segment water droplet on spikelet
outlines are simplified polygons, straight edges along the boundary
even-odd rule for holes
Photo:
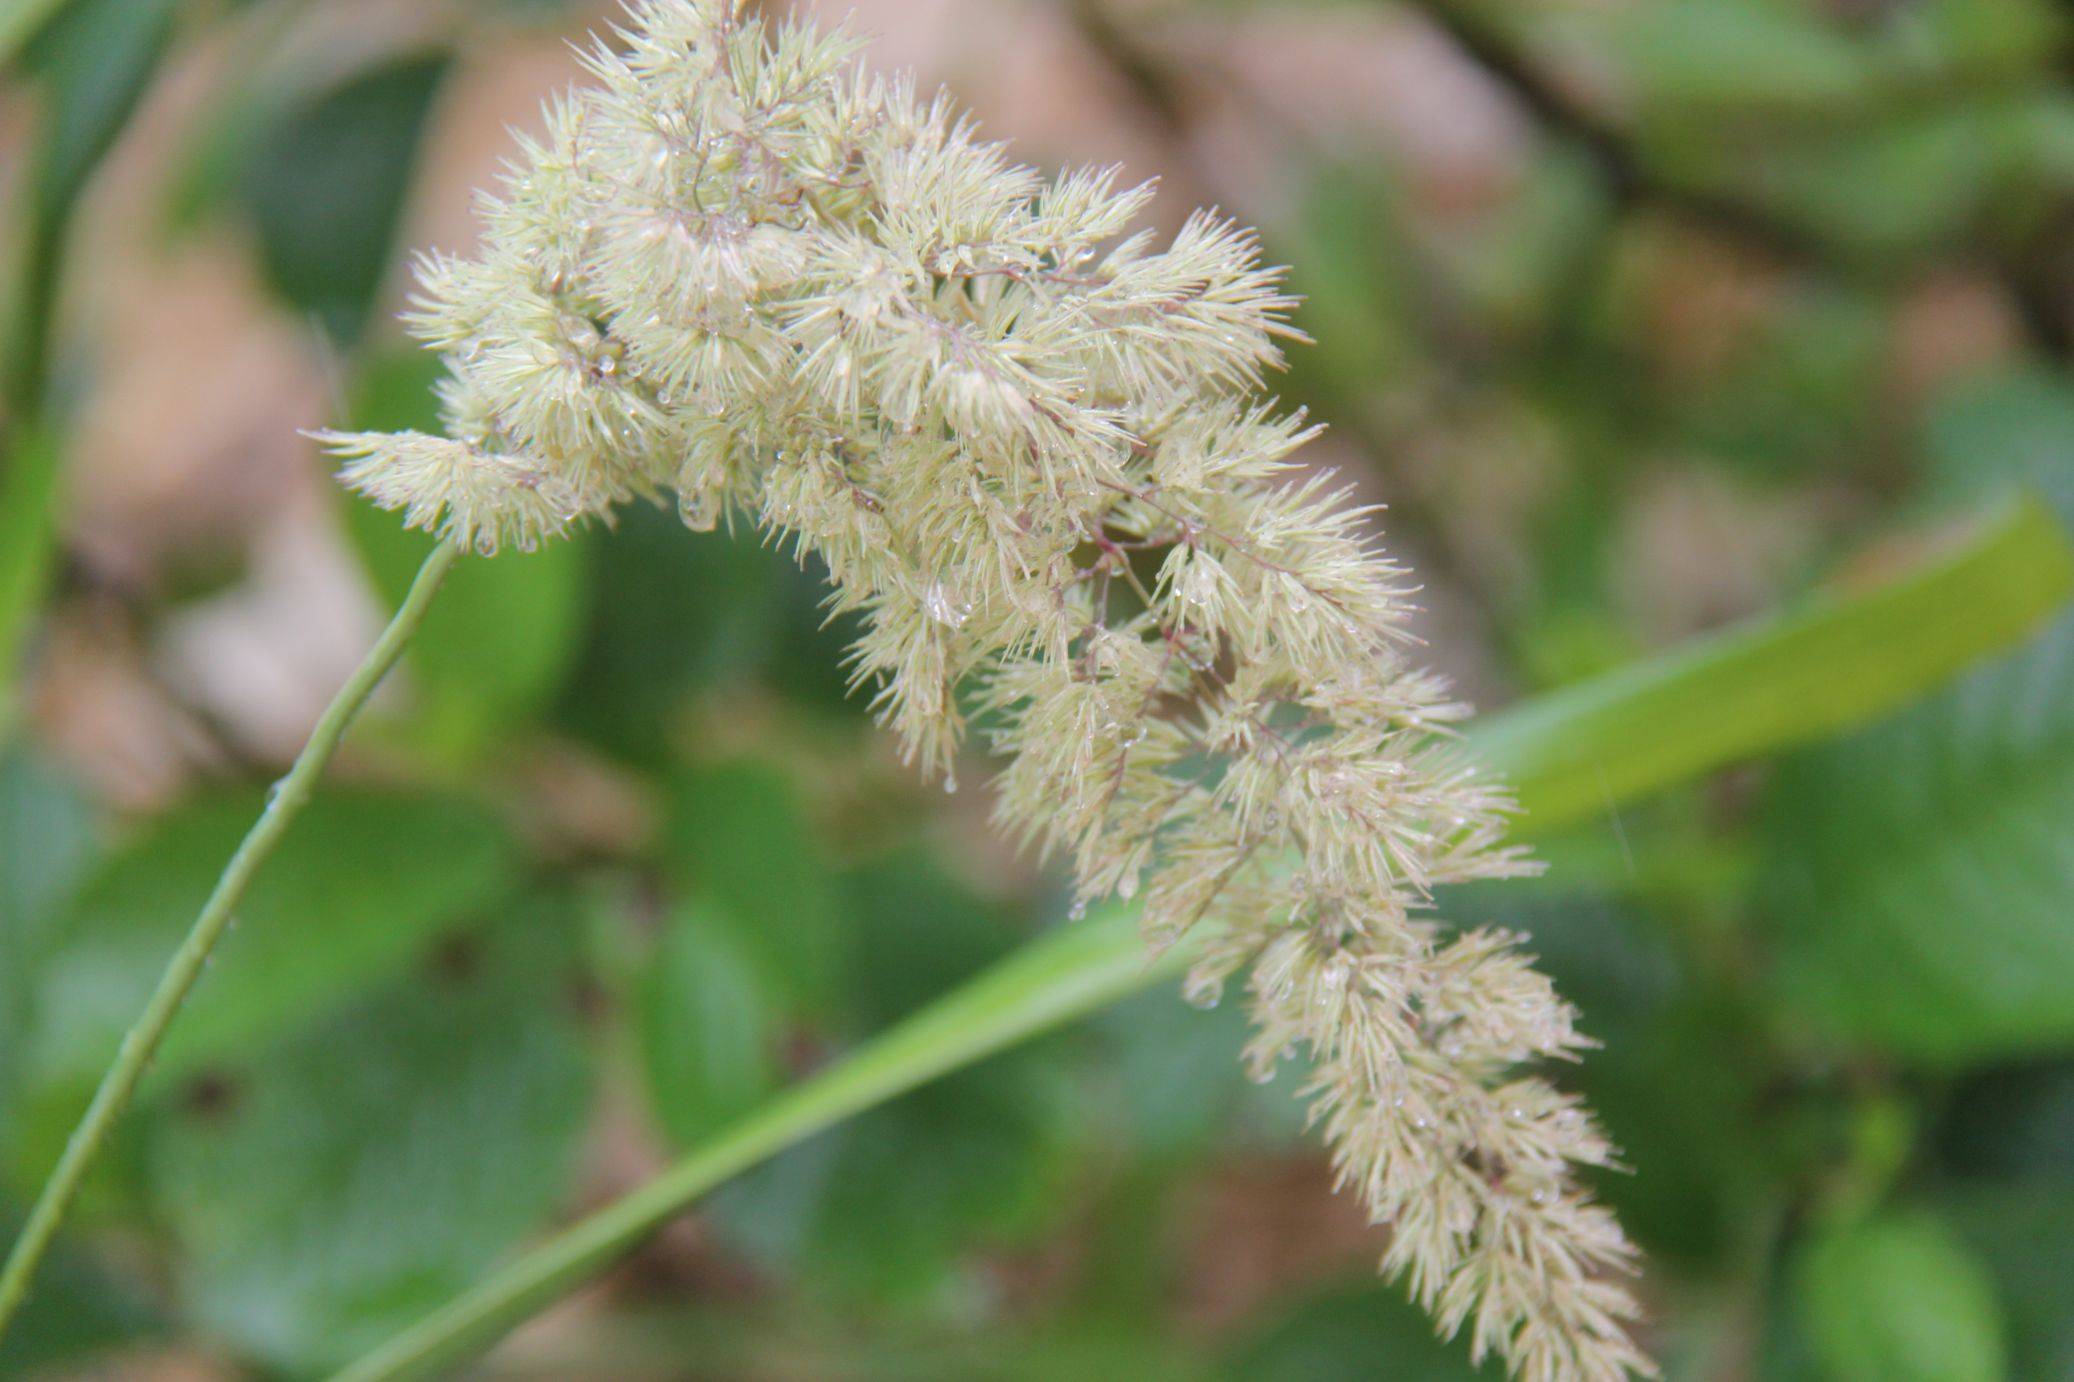
[[[701,532],[712,531],[717,525],[719,514],[719,505],[711,493],[701,489],[691,488],[678,491],[678,510],[680,517],[688,529]]]
[[[951,629],[959,628],[967,621],[971,610],[970,602],[960,598],[941,581],[933,581],[926,590],[923,599],[923,609],[930,619]]]

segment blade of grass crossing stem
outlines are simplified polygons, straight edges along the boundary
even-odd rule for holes
[[[1748,757],[1790,747],[1883,712],[2019,638],[2061,605],[2074,585],[2074,555],[2065,532],[2042,506],[2023,501],[1983,521],[1965,543],[1872,590],[1823,596],[1791,614],[1754,623],[1480,723],[1469,735],[1481,759],[1513,781],[1526,807],[1522,833],[1545,834],[1628,799]],[[479,1353],[512,1328],[619,1258],[664,1222],[734,1175],[858,1112],[1111,1003],[1181,969],[1182,953],[1148,961],[1129,907],[1114,904],[1082,922],[1048,934],[742,1119],[642,1187],[571,1227],[339,1374],[335,1382],[377,1382],[429,1376]]]

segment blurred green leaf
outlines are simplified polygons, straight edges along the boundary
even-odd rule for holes
[[[36,963],[47,945],[44,934],[53,910],[62,903],[86,865],[95,841],[96,825],[92,811],[74,786],[24,745],[0,747],[0,1112],[11,1107],[18,1066],[27,1037]],[[17,1120],[0,1117],[0,1161]]]
[[[63,1364],[76,1365],[97,1352],[137,1342],[158,1330],[163,1323],[135,1284],[105,1271],[61,1244],[41,1269],[36,1286],[0,1346],[0,1376],[19,1378],[41,1376]],[[0,1241],[13,1241],[22,1216],[0,1201]]]
[[[185,1308],[202,1328],[271,1366],[302,1374],[336,1364],[466,1283],[546,1218],[567,1191],[589,1105],[587,1056],[569,1004],[570,921],[566,907],[551,902],[527,905],[447,947],[429,970],[269,1048],[251,1049],[215,1069],[154,1121],[150,1159],[154,1203],[182,1252],[178,1264]]]
[[[1377,377],[1399,377],[1421,368],[1420,352],[1410,322],[1417,277],[1401,268],[1415,256],[1407,242],[1397,190],[1372,167],[1321,166],[1303,188],[1303,198],[1277,240],[1280,252],[1292,262],[1291,289],[1303,299],[1295,320],[1318,342],[1316,349],[1293,354],[1291,381],[1296,392],[1345,410],[1370,395]]]
[[[702,902],[678,904],[665,919],[656,952],[639,979],[637,1018],[643,1070],[652,1104],[667,1134],[679,1144],[690,1145],[745,1112],[777,1087],[776,1029],[770,991],[744,950],[736,928]]]
[[[778,1159],[715,1203],[715,1213],[739,1241],[851,1292],[887,1300],[917,1301],[942,1284],[957,1254],[977,1242],[1018,1235],[1046,1216],[1058,1178],[1067,1110],[1062,1083],[1039,1053],[1018,1052],[916,1090]],[[856,899],[856,927],[865,934],[857,965],[866,1020],[876,1028],[956,986],[1009,949],[1012,939],[991,908],[944,876],[924,855],[895,855],[847,875],[847,889]]]
[[[287,109],[254,152],[244,180],[244,200],[257,225],[263,264],[274,288],[296,309],[314,315],[337,340],[349,342],[359,337],[393,260],[391,250],[428,115],[450,61],[446,53],[393,61],[362,72]]]
[[[1706,157],[1686,160],[1695,179],[1725,187],[1827,243],[1855,252],[1891,258],[1981,242],[1995,226],[1994,212],[2007,200],[2063,197],[2070,183],[2052,148],[2053,114],[2063,97],[2019,91],[1993,100],[1903,109],[1861,128],[1823,131],[1797,140],[1717,143]]]
[[[1871,86],[1865,51],[1812,9],[1762,0],[1661,0],[1647,7],[1603,16],[1604,38],[1647,108],[1660,121],[1673,114],[1718,116],[1726,111],[1837,106],[1864,97]]]
[[[2009,1322],[2009,1377],[2018,1382],[2061,1382],[2074,1374],[2074,1294],[2074,1192],[2059,1184],[1975,1188],[1944,1198],[1939,1205],[1957,1236],[1985,1263],[1996,1284]]]
[[[2014,504],[1978,526],[1967,541],[1870,590],[1827,589],[1804,600],[1800,609],[1701,639],[1593,681],[1551,693],[1480,721],[1474,741],[1483,760],[1504,767],[1518,789],[1522,830],[1544,834],[1624,800],[1748,757],[1813,740],[1869,719],[2020,636],[2063,605],[2074,578],[2074,557],[2065,528],[2041,505]]]
[[[1879,421],[1883,372],[1891,368],[1893,321],[1886,299],[1820,280],[1799,283],[1777,296],[1730,361],[1676,401],[1675,430],[1712,452],[1762,475],[1795,475],[1813,467],[1829,472],[1863,466]]]
[[[1995,1382],[2007,1376],[2006,1322],[1993,1279],[1977,1257],[1933,1216],[1913,1211],[1822,1231],[1801,1247],[1795,1266],[1795,1298],[1808,1342],[1825,1375],[1835,1382]]]
[[[2019,1180],[2029,1179],[2056,1180],[2074,1189],[2074,1085],[2074,1060],[2065,1059],[1977,1072],[1960,1083],[1942,1114],[1938,1164],[1949,1174],[1968,1179]]]
[[[1015,1053],[942,1080],[867,1113],[834,1134],[836,1147],[816,1201],[799,1268],[858,1292],[889,1300],[918,1300],[938,1286],[957,1253],[1024,1236],[1047,1219],[1062,1183],[1064,1089],[1025,1053]]]
[[[575,667],[586,597],[588,532],[527,552],[508,551],[491,558],[469,555],[451,572],[405,658],[419,698],[415,727],[426,745],[457,761],[472,761],[542,713]],[[440,430],[431,386],[440,373],[438,358],[428,351],[381,356],[362,373],[349,411],[353,427],[371,430]],[[352,495],[344,500],[347,531],[384,606],[400,603],[435,541],[430,534],[404,528],[399,517]]]
[[[495,820],[468,803],[447,798],[329,787],[310,804],[254,881],[232,930],[157,1058],[151,1080],[176,1079],[230,1052],[249,1049],[328,1009],[407,962],[429,935],[493,904],[510,884],[514,844]],[[51,930],[35,988],[27,1063],[35,1082],[66,1098],[96,1077],[261,805],[255,796],[237,793],[196,800],[167,815],[100,864]]]
[[[64,896],[90,855],[96,833],[94,812],[75,783],[26,743],[0,745],[0,940],[28,939],[39,916]]]
[[[23,61],[30,74],[45,84],[49,101],[42,138],[36,185],[41,214],[50,215],[69,205],[122,129],[161,58],[170,33],[175,0],[74,0],[57,12],[28,45]]]
[[[40,411],[50,366],[48,338],[61,285],[61,269],[72,212],[90,175],[118,137],[163,58],[170,38],[175,0],[77,0],[57,11],[35,5],[22,10],[21,29],[4,33],[7,46],[27,37],[21,65],[43,90],[44,106],[27,211],[16,268],[21,286],[9,332],[6,395],[19,420],[33,420]]]
[[[2065,522],[2074,523],[2074,384],[2064,374],[2040,367],[2018,368],[1966,380],[1937,400],[1926,423],[1925,447],[1930,459],[1930,482],[1941,494],[1962,503],[1986,489],[2014,486],[2030,487],[2049,498]]]
[[[571,681],[555,712],[559,722],[592,742],[631,760],[652,759],[673,715],[691,695],[731,676],[746,675],[768,655],[779,599],[776,583],[782,559],[746,534],[689,534],[676,516],[642,503],[625,510],[610,540],[588,545],[588,604],[583,616],[584,639]]]
[[[2025,651],[1880,726],[1784,763],[1772,793],[1773,862],[1759,894],[1777,949],[1782,993],[1828,1034],[1879,1045],[1904,1057],[1950,1062],[2056,1049],[2074,1037],[2074,927],[2074,706],[2074,615],[2068,615]],[[1969,493],[2005,482],[2044,482],[2074,520],[2074,389],[2018,374],[1970,387],[1938,411],[1929,440],[1944,488]]]
[[[62,449],[55,434],[45,427],[8,437],[0,432],[0,446],[12,441],[0,470],[0,744],[7,740],[17,708],[17,686],[24,648],[43,597],[56,544]]]
[[[18,0],[15,4],[0,17],[0,70],[12,66],[20,50],[32,41],[67,0]]]
[[[1969,678],[1959,689],[1874,730],[1810,752],[1783,765],[1771,793],[1772,866],[1759,894],[1775,943],[1782,994],[1830,1035],[1877,1044],[1900,1056],[1949,1062],[2055,1048],[2074,1038],[2074,827],[2074,641],[2062,628],[2017,663]]]
[[[1130,997],[1100,1016],[1096,1027],[1114,1053],[1119,1090],[1113,1112],[1140,1155],[1163,1160],[1200,1154],[1223,1142],[1288,1144],[1302,1135],[1303,1103],[1291,1094],[1303,1084],[1303,1070],[1287,1064],[1272,1082],[1258,1086],[1247,1078],[1240,1054],[1252,1028],[1242,1003],[1223,1004],[1208,1012],[1191,1007],[1169,986]]]
[[[1282,1317],[1236,1347],[1215,1376],[1237,1382],[1359,1382],[1385,1375],[1393,1382],[1458,1382],[1462,1379],[1503,1377],[1503,1368],[1489,1359],[1481,1369],[1471,1367],[1465,1340],[1443,1341],[1435,1337],[1431,1322],[1393,1288],[1372,1280],[1317,1293],[1288,1308]]]
[[[755,760],[740,759],[687,770],[673,784],[672,807],[665,838],[665,864],[725,927],[767,991],[780,997],[795,1015],[828,1016],[837,1006],[852,947],[861,944],[852,920],[843,914],[825,853],[793,785],[781,770]]]
[[[829,591],[819,566],[804,569],[748,528],[689,535],[675,515],[647,504],[625,508],[609,541],[592,544],[590,598],[579,665],[557,711],[559,722],[609,751],[629,759],[651,759],[677,713],[698,693],[732,683],[760,683],[798,708],[862,718],[864,698],[848,696],[842,656],[862,627],[853,613],[828,622],[822,602]]]

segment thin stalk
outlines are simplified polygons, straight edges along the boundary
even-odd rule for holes
[[[443,541],[429,554],[389,625],[325,710],[291,769],[272,788],[265,808],[232,857],[135,1024],[131,1027],[37,1200],[0,1276],[0,1339],[26,1299],[30,1283],[98,1151],[127,1106],[174,1017],[195,984],[253,878],[309,799],[350,725],[409,642],[461,549]]]

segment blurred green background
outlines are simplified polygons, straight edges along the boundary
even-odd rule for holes
[[[2017,486],[2074,515],[2074,23],[2052,0],[1197,0],[872,0],[854,7],[874,61],[947,83],[1026,158],[1161,175],[1166,223],[1209,201],[1258,223],[1307,301],[1286,394],[1333,425],[1314,452],[1389,506],[1388,542],[1419,573],[1428,656],[1486,708],[1585,678],[1815,591],[1875,581]],[[192,1379],[313,1375],[370,1347],[557,1222],[636,1184],[710,1131],[1064,918],[1062,886],[989,833],[980,760],[951,799],[908,774],[841,685],[845,627],[820,627],[818,579],[774,551],[642,509],[547,552],[469,563],[248,903],[0,1362],[0,1375]],[[337,494],[299,427],[426,425],[433,365],[393,329],[408,247],[469,242],[469,198],[611,8],[549,0],[6,0],[0,7],[0,186],[7,348],[0,456],[0,1237],[16,1222],[114,1043],[281,766],[407,582],[427,542]],[[1522,929],[1605,1046],[1574,1073],[1631,1161],[1604,1189],[1648,1254],[1649,1340],[1677,1379],[2074,1377],[2074,615],[2024,648],[1849,736],[1622,808],[1543,844],[1544,879],[1444,895],[1445,918]],[[864,1115],[747,1175],[490,1358],[491,1377],[1454,1379],[1471,1369],[1371,1272],[1382,1247],[1304,1137],[1292,1078],[1255,1088],[1237,1066],[1243,1014],[1193,1011],[1164,987]]]

